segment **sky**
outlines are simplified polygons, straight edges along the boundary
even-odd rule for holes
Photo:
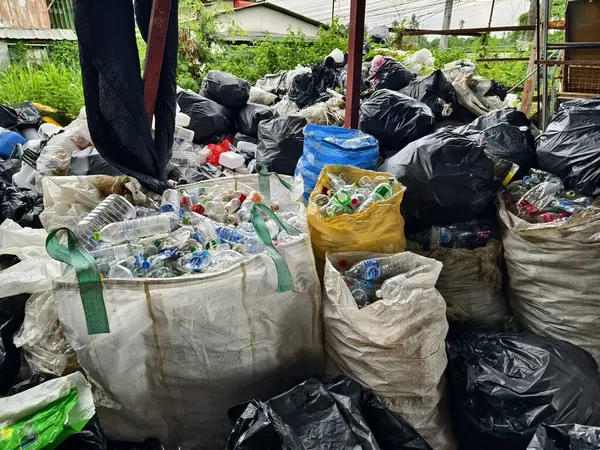
[[[445,0],[367,0],[366,6],[367,12],[366,22],[368,27],[380,25],[389,25],[395,20],[401,21],[404,16],[408,20],[413,13],[417,14],[422,28],[437,29],[442,27],[442,22]],[[487,26],[492,0],[454,0],[451,28],[458,28],[461,18],[465,21],[465,28]],[[331,21],[332,0],[268,0],[271,2],[326,23]],[[492,22],[493,26],[516,25],[520,14],[527,11],[530,0],[496,0]],[[348,23],[350,0],[335,0],[335,15],[344,23]]]

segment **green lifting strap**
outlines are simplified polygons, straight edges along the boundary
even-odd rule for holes
[[[270,182],[269,175],[270,177],[269,171],[266,165],[262,163],[257,163],[256,167],[258,175],[259,189],[261,193],[264,197],[267,202],[270,202]]]
[[[89,335],[106,333],[110,333],[110,329],[105,305],[103,296],[101,279],[94,259],[81,245],[75,235],[68,228],[62,228],[52,232],[47,238],[46,243],[46,252],[54,259],[63,262],[74,268],[77,278]],[[63,230],[67,235],[68,248],[60,245],[56,234]]]
[[[280,228],[285,230],[290,235],[296,236],[300,234],[292,227],[284,223],[266,206],[262,204],[254,203],[251,212],[251,221],[255,228],[257,234],[264,244],[275,265],[278,278],[278,293],[294,290],[294,285],[291,273],[284,259],[277,251],[274,246],[264,219],[263,213],[268,217],[276,222]]]

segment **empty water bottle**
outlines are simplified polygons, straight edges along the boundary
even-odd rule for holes
[[[425,250],[432,250],[440,247],[449,248],[460,248],[473,249],[486,246],[488,240],[493,237],[493,230],[489,224],[474,221],[472,222],[460,223],[444,226],[433,226],[429,229],[409,235],[410,238],[420,243],[421,247]]]
[[[116,263],[111,266],[109,272],[109,278],[134,278],[134,272],[128,268],[125,264],[121,263]]]
[[[348,287],[357,304],[360,308],[364,307],[373,302],[376,298],[375,294],[378,287],[379,287],[374,281],[366,281],[348,276],[343,275],[342,278],[345,283]]]
[[[358,185],[362,188],[363,188],[367,189],[371,191],[375,189],[376,185],[375,184],[371,178],[367,176],[365,176],[360,179]]]
[[[111,194],[97,206],[81,221],[77,225],[75,229],[75,233],[83,246],[90,250],[96,247],[98,244],[94,239],[94,234],[102,229],[111,223],[124,221],[136,217],[136,208],[122,196],[115,194]]]
[[[384,280],[401,273],[404,273],[416,267],[417,264],[413,254],[407,253],[400,253],[385,257],[373,258],[359,262],[350,267],[344,274],[348,276],[366,281],[379,280]]]
[[[356,211],[360,213],[366,211],[373,203],[388,200],[392,196],[393,192],[393,179],[387,179],[386,183],[382,183],[376,186],[376,187],[371,194],[360,206]]]
[[[103,262],[107,263],[115,261],[121,261],[126,259],[127,257],[132,256],[143,255],[143,247],[126,243],[121,245],[102,247],[90,252],[90,253],[98,263]]]
[[[163,192],[161,200],[161,205],[159,209],[160,213],[167,213],[171,212],[175,213],[179,213],[180,205],[180,200],[178,191],[174,189],[168,189]]]
[[[229,227],[217,227],[216,230],[218,238],[223,242],[231,244],[240,244],[244,245],[248,254],[256,254],[262,252],[264,249],[264,244],[257,238],[245,235]]]
[[[160,215],[112,223],[108,224],[98,232],[94,232],[94,239],[98,241],[113,242],[118,242],[135,240],[144,237],[170,232],[178,225],[179,221],[173,214],[162,214]]]
[[[206,250],[202,250],[193,253],[191,257],[187,263],[187,269],[192,273],[196,273],[200,272],[208,267],[212,260],[212,253]]]
[[[206,249],[214,248],[219,245],[220,241],[217,235],[215,224],[210,218],[195,213],[191,213],[191,223],[194,228],[198,234],[198,240],[204,244]]]

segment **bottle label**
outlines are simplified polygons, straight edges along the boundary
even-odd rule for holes
[[[367,280],[374,280],[380,278],[381,274],[381,270],[380,265],[378,260],[372,259],[373,260],[368,260],[363,263],[365,270]]]
[[[390,198],[392,193],[391,188],[390,186],[382,184],[377,187],[374,192],[379,195],[385,200],[389,199]]]

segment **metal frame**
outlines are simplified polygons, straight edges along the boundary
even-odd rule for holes
[[[351,0],[350,9],[351,13],[350,18],[350,26],[348,54],[347,89],[346,94],[345,127],[349,129],[358,128],[359,116],[361,87],[362,65],[362,54],[365,26],[365,22],[366,0]]]

